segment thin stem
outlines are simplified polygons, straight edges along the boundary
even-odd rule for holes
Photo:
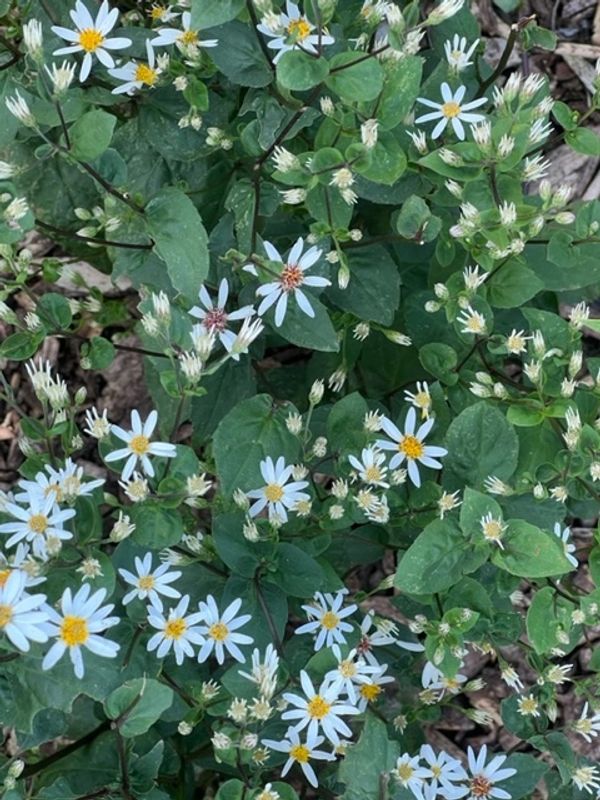
[[[139,214],[144,214],[144,207],[139,205],[126,195],[122,193],[100,175],[88,162],[82,161],[77,161],[78,164],[92,177],[110,194],[120,200],[127,205],[134,211]],[[60,149],[64,152],[69,152],[62,148]]]
[[[109,247],[114,247],[126,249],[146,250],[150,250],[155,246],[151,243],[145,244],[137,244],[125,242],[121,242],[109,240],[98,237],[84,236],[80,234],[66,230],[42,221],[36,217],[35,222],[37,226],[65,237],[81,241],[103,245]]]
[[[259,21],[253,4],[253,0],[246,0],[247,9],[252,22],[252,26],[254,30],[260,47],[272,71],[275,72],[275,66],[272,62],[271,58],[271,54],[258,28]]]
[[[254,169],[257,170],[265,163],[274,151],[277,146],[281,144],[297,122],[308,109],[317,97],[320,91],[320,85],[315,87],[304,105],[295,112],[271,145],[255,163]]]
[[[283,647],[282,642],[269,609],[262,593],[258,576],[257,574],[254,579],[255,588],[261,609],[265,617],[279,657],[283,657]]]
[[[110,729],[111,724],[111,720],[106,720],[91,731],[76,741],[49,756],[34,764],[26,765],[21,776],[26,778],[38,773],[57,761],[62,759],[84,746],[92,742],[101,734]]]
[[[498,78],[506,68],[511,55],[517,41],[519,30],[519,25],[513,25],[506,43],[505,48],[495,69],[489,77],[481,83],[476,96],[478,98],[483,96],[489,87],[495,83]]]

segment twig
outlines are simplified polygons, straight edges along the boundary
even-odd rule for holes
[[[109,247],[114,247],[127,249],[150,250],[155,246],[151,243],[145,244],[138,244],[109,240],[98,237],[84,236],[80,234],[66,230],[42,221],[36,217],[35,222],[37,226],[65,237],[85,242],[100,244]]]

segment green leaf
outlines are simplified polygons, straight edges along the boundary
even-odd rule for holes
[[[576,128],[575,130],[569,131],[565,134],[565,142],[569,145],[576,151],[591,156],[600,156],[600,136],[595,132],[587,128]]]
[[[491,306],[499,308],[517,308],[544,289],[544,285],[541,279],[519,259],[515,259],[508,262],[494,274],[488,283],[488,300]]]
[[[458,375],[455,369],[458,363],[458,359],[456,351],[448,345],[438,342],[432,342],[422,346],[419,350],[419,359],[424,369],[439,380],[449,385],[455,385],[458,381]]]
[[[301,310],[294,299],[290,297],[286,314],[282,324],[277,328],[272,321],[273,329],[288,341],[298,346],[325,352],[337,352],[339,348],[338,339],[326,308],[314,295],[311,290],[304,290],[310,304],[314,312],[314,317],[310,318]],[[274,307],[264,316],[268,321],[273,320],[274,313]]]
[[[325,577],[321,568],[317,562],[300,548],[284,541],[277,547],[277,571],[268,574],[269,580],[274,582],[289,595],[296,597],[305,598],[313,595],[317,591],[323,588]]]
[[[329,64],[325,58],[314,58],[299,50],[293,50],[285,52],[277,64],[277,81],[283,88],[293,91],[305,91],[323,82],[329,73]]]
[[[559,624],[555,614],[555,590],[551,587],[544,587],[536,592],[527,613],[526,623],[529,640],[537,652],[541,654],[548,652],[557,645],[558,641],[557,635],[559,630]]]
[[[419,196],[413,195],[404,202],[396,219],[395,226],[399,235],[407,239],[414,239],[421,240],[427,225],[432,215],[427,203]]]
[[[498,566],[512,574],[520,577],[539,578],[560,575],[564,574],[572,570],[572,566],[565,556],[561,541],[553,534],[542,530],[522,520],[510,520],[503,538],[504,549],[495,550],[491,560]]]
[[[269,455],[274,459],[283,456],[288,464],[294,462],[299,453],[299,442],[286,428],[285,421],[289,413],[295,411],[292,405],[275,406],[268,395],[262,394],[240,403],[221,421],[214,435],[213,448],[217,471],[220,477],[221,489],[226,496],[231,495],[236,487],[248,490],[262,486],[264,482],[259,469],[259,462]]]
[[[378,800],[381,796],[382,779],[395,765],[396,761],[400,754],[400,748],[398,743],[388,738],[386,724],[371,714],[367,714],[366,721],[358,742],[351,748],[339,766],[339,780],[345,784],[345,790],[342,796],[343,800]]]
[[[465,482],[475,487],[482,484],[486,477],[494,475],[503,480],[510,478],[516,469],[518,457],[518,439],[514,430],[500,411],[483,401],[465,409],[453,420],[448,429],[446,437],[446,445],[449,452],[444,461],[444,479],[450,475],[462,486]]]
[[[29,358],[35,354],[45,336],[44,332],[37,333],[21,332],[10,334],[0,345],[0,357],[13,360],[24,360]]]
[[[423,59],[418,56],[406,56],[399,62],[391,60],[384,62],[384,85],[376,110],[376,114],[380,124],[381,130],[390,130],[401,124],[412,108],[420,90],[423,64]]]
[[[401,146],[393,134],[383,132],[379,137],[372,151],[370,161],[367,166],[355,165],[356,173],[373,182],[390,186],[395,184],[405,171],[407,166],[407,158]]]
[[[125,683],[110,694],[104,702],[104,709],[107,716],[111,719],[117,721],[118,729],[121,735],[127,738],[138,736],[146,732],[172,704],[174,697],[173,690],[156,680],[144,678],[136,678]]]
[[[145,502],[131,508],[131,517],[136,526],[133,536],[135,541],[152,549],[159,549],[177,544],[181,540],[183,533],[183,526],[179,512],[173,509],[168,509],[155,502]]]
[[[212,540],[218,555],[233,572],[247,578],[252,578],[263,560],[273,559],[275,554],[275,544],[271,542],[250,542],[244,537],[242,529],[245,519],[243,513],[235,512],[214,517],[212,533]]]
[[[154,252],[161,257],[166,264],[167,272],[174,289],[182,294],[190,304],[196,300],[198,290],[208,274],[209,258],[207,235],[197,210],[189,198],[179,189],[172,187],[165,187],[148,204],[145,212],[149,232],[154,241]]]
[[[488,495],[483,494],[467,486],[464,492],[462,504],[460,510],[460,525],[462,530],[466,535],[471,537],[481,533],[481,518],[491,513],[493,517],[502,519],[502,510],[497,502]]]
[[[238,779],[230,779],[221,784],[216,795],[215,800],[243,800],[246,793],[246,789],[244,783]]]
[[[40,298],[36,311],[45,324],[50,324],[55,331],[60,330],[67,330],[71,324],[72,320],[72,313],[67,299],[62,295],[54,293],[46,293]]]
[[[508,768],[512,768],[516,770],[515,775],[501,782],[498,786],[511,795],[512,800],[518,800],[530,796],[530,794],[548,771],[548,765],[530,755],[517,753],[509,756],[502,765],[502,769]]]
[[[519,406],[515,405],[510,407],[507,412],[507,420],[513,425],[519,427],[534,427],[542,423],[545,418],[542,411],[524,406]]]
[[[89,369],[103,370],[110,366],[116,355],[116,350],[112,342],[102,337],[95,337],[87,344],[82,345],[82,356],[88,360],[89,364]]]
[[[333,450],[358,452],[367,444],[367,438],[364,428],[364,417],[368,410],[367,403],[358,392],[354,392],[339,400],[333,407],[327,419],[327,436]]]
[[[264,87],[272,81],[274,74],[260,47],[257,37],[257,32],[248,25],[235,20],[214,29],[211,33],[219,42],[218,46],[210,49],[210,56],[222,73],[234,83],[241,86]],[[213,5],[220,4],[220,0],[213,0]],[[203,0],[197,0],[197,5],[203,4]]]
[[[419,535],[403,556],[398,566],[395,578],[395,586],[401,590],[410,594],[429,594],[446,590],[458,582],[464,572],[473,571],[486,557],[475,554],[468,540],[451,520],[433,520]]]
[[[327,295],[340,308],[351,312],[361,319],[377,322],[386,325],[392,325],[398,307],[400,298],[400,277],[398,267],[386,249],[379,244],[362,248],[350,248],[346,251],[351,275],[347,288],[342,290],[335,284],[328,288]]]
[[[349,103],[373,100],[380,94],[383,86],[383,70],[379,62],[373,58],[366,58],[364,53],[350,52],[336,54],[330,61],[330,72],[326,82],[327,87],[337,94],[344,100]]]
[[[71,127],[69,131],[71,142],[71,153],[75,158],[86,161],[93,160],[100,156],[110,145],[117,120],[113,115],[101,110],[92,110],[80,117]]]
[[[192,0],[191,17],[191,28],[195,30],[200,29],[210,28],[232,20],[238,15],[245,5],[244,0]]]

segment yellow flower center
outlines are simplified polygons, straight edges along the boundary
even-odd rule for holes
[[[289,752],[290,757],[296,761],[302,763],[308,763],[310,756],[310,750],[304,745],[299,745],[299,744],[292,747]]]
[[[497,541],[501,539],[502,535],[502,523],[498,520],[493,519],[488,521],[483,524],[483,533],[485,538],[489,539],[493,541]]]
[[[380,468],[378,466],[372,465],[366,469],[364,475],[367,482],[375,483],[381,481],[382,475]]]
[[[140,64],[136,66],[135,76],[135,80],[144,84],[151,86],[155,84],[158,78],[158,74],[156,70],[145,64]]]
[[[397,773],[399,777],[403,781],[407,781],[413,776],[414,770],[412,766],[408,763],[404,763],[397,767]]]
[[[44,534],[48,526],[48,520],[46,516],[42,514],[35,514],[30,517],[29,522],[29,527],[32,532],[39,534]]]
[[[104,35],[99,31],[91,27],[80,32],[79,37],[79,45],[88,53],[95,52],[100,47],[104,41]]]
[[[439,779],[442,774],[442,768],[437,765],[430,765],[429,767],[431,771],[434,778]]]
[[[308,713],[311,718],[321,720],[330,712],[331,704],[318,695],[317,695],[308,702],[307,709]]]
[[[12,606],[8,605],[0,605],[0,628],[4,628],[11,620],[13,615],[13,611]]]
[[[368,702],[372,702],[377,699],[382,690],[381,687],[375,684],[365,684],[360,687],[360,692],[361,696],[367,700]]]
[[[52,493],[54,493],[57,502],[61,502],[63,499],[63,493],[61,487],[57,482],[53,484],[49,484],[44,491],[44,495],[46,498]]]
[[[192,46],[198,44],[198,31],[188,30],[183,32],[181,36],[179,37],[179,41],[185,46]]]
[[[471,790],[471,794],[476,798],[488,798],[493,787],[489,779],[482,775],[478,775],[472,779],[470,788]]]
[[[187,628],[187,624],[183,618],[174,618],[168,620],[165,626],[164,633],[165,637],[171,639],[178,639],[182,637]]]
[[[311,28],[310,24],[304,19],[300,18],[290,21],[287,29],[288,35],[298,41],[303,41],[310,34]]]
[[[265,496],[269,503],[274,503],[280,501],[284,495],[284,491],[280,485],[275,483],[267,485],[264,490]]]
[[[152,7],[149,13],[151,20],[156,21],[161,21],[164,13],[167,11],[166,7],[158,5]]]
[[[340,621],[339,617],[335,613],[331,611],[327,611],[321,618],[321,625],[327,630],[332,630],[336,628]]]
[[[461,108],[459,104],[453,101],[445,102],[441,107],[441,111],[444,116],[449,119],[457,117],[461,112]]]
[[[537,711],[538,705],[537,701],[535,699],[530,697],[531,698],[524,698],[521,703],[521,709],[522,713],[527,714],[531,714]]]
[[[10,576],[12,570],[10,569],[5,569],[0,571],[0,588],[3,588],[7,581]]]
[[[405,435],[398,445],[398,449],[405,454],[406,457],[410,459],[417,459],[423,456],[424,452],[424,447],[421,441],[412,435]]]
[[[139,456],[143,456],[148,452],[150,444],[149,440],[146,436],[142,435],[133,436],[129,444],[129,447],[132,452]]]
[[[151,575],[147,575],[139,578],[138,583],[138,587],[144,591],[148,591],[154,588],[155,584],[155,578]]]
[[[87,640],[89,636],[89,631],[87,622],[85,618],[78,616],[66,615],[61,624],[59,636],[66,645],[70,647],[78,646],[84,644]]]
[[[422,392],[417,392],[414,396],[414,402],[419,408],[423,409],[427,409],[430,407],[431,401],[430,395],[426,392],[420,391]]]
[[[212,625],[209,629],[208,633],[211,638],[218,642],[222,642],[227,638],[229,634],[229,630],[227,626],[222,622],[217,622]]]
[[[339,672],[346,678],[350,678],[357,674],[357,670],[356,665],[351,661],[348,660],[340,662],[339,667]]]

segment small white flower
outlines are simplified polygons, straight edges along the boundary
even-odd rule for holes
[[[346,590],[341,590],[335,596],[329,593],[316,592],[312,603],[302,607],[311,621],[297,628],[295,633],[300,635],[306,633],[317,634],[314,645],[315,652],[325,647],[330,647],[335,643],[346,643],[345,633],[350,633],[353,629],[351,625],[343,620],[357,610],[357,606],[353,604],[342,608]]]
[[[402,787],[407,788],[417,797],[422,797],[422,791],[424,783],[431,775],[430,770],[419,765],[420,757],[418,756],[410,757],[409,753],[405,753],[397,759],[395,768],[391,770],[391,774],[394,778]]]
[[[329,671],[325,676],[325,681],[330,683],[340,694],[345,691],[351,704],[356,704],[359,699],[356,687],[369,681],[369,676],[380,671],[380,666],[366,663],[358,654],[357,649],[353,649],[344,657],[338,644],[333,644],[331,650],[337,661],[337,665],[335,669]]]
[[[271,262],[281,263],[281,271],[276,281],[269,282],[258,287],[257,294],[263,298],[258,308],[259,317],[264,315],[269,308],[276,303],[275,316],[275,326],[280,327],[286,315],[289,296],[293,295],[301,310],[309,317],[314,317],[315,313],[307,297],[300,287],[304,286],[322,288],[330,285],[330,281],[320,276],[306,276],[305,272],[309,269],[318,261],[323,251],[313,246],[303,254],[304,240],[300,237],[292,248],[285,263],[276,248],[270,242],[264,241],[264,247]]]
[[[176,448],[174,444],[158,442],[151,442],[150,438],[158,421],[158,414],[154,409],[143,424],[139,414],[135,408],[131,413],[131,431],[127,431],[117,425],[111,425],[111,432],[121,440],[126,443],[127,447],[108,453],[104,460],[109,463],[127,458],[120,477],[126,482],[134,471],[139,461],[143,470],[149,477],[153,477],[155,472],[149,457],[151,455],[166,458],[172,458],[176,456]]]
[[[52,26],[52,31],[60,37],[72,44],[54,51],[53,55],[65,55],[77,52],[85,52],[79,76],[81,83],[86,80],[91,70],[94,54],[106,68],[113,68],[115,64],[113,57],[106,50],[119,50],[129,47],[132,43],[130,39],[124,37],[106,38],[117,22],[119,12],[117,8],[110,9],[107,0],[103,1],[95,20],[91,15],[82,0],[76,0],[75,9],[70,11],[71,18],[76,27],[75,31],[59,26]]]
[[[578,567],[578,560],[574,554],[576,551],[576,545],[569,541],[571,531],[569,527],[562,529],[561,523],[557,522],[554,526],[554,534],[561,540],[563,547],[565,556],[575,569]]]
[[[501,800],[510,800],[510,795],[505,791],[496,787],[496,784],[516,774],[516,769],[510,768],[499,769],[508,756],[502,755],[497,755],[486,766],[487,752],[487,746],[483,744],[477,756],[469,745],[468,750],[468,764],[471,775],[469,779],[469,786],[472,796],[486,799],[497,798]]]
[[[67,650],[77,678],[82,678],[84,674],[82,647],[86,648],[97,655],[109,658],[115,658],[121,646],[116,643],[98,635],[108,628],[118,624],[120,618],[108,616],[114,608],[113,604],[101,606],[106,596],[106,589],[99,589],[90,596],[91,588],[89,584],[84,584],[73,597],[70,587],[65,589],[60,601],[61,615],[48,605],[49,622],[45,626],[50,636],[58,640],[51,646],[42,663],[42,669],[47,670],[54,666]]]
[[[148,606],[148,623],[158,631],[148,641],[147,648],[149,652],[156,650],[157,658],[164,658],[172,648],[178,665],[182,664],[185,657],[194,657],[194,651],[192,645],[205,645],[205,638],[197,624],[203,619],[202,613],[198,612],[187,614],[190,599],[189,595],[184,595],[175,608],[170,609],[166,617],[163,612],[163,606],[158,595],[153,604]]]
[[[416,392],[411,392],[405,389],[404,396],[405,400],[410,403],[416,408],[421,410],[421,417],[428,420],[432,405],[432,401],[427,382],[416,382]]]
[[[23,25],[22,31],[25,48],[30,56],[36,61],[43,57],[43,28],[41,22],[36,19],[31,19]]]
[[[490,511],[488,514],[481,518],[480,522],[481,530],[485,539],[489,542],[503,549],[502,538],[508,526],[499,518],[494,518]]]
[[[439,120],[433,130],[431,135],[433,139],[438,138],[450,122],[457,137],[461,140],[465,140],[465,131],[463,123],[473,124],[484,121],[485,117],[481,114],[471,112],[472,110],[488,102],[486,98],[480,98],[467,103],[462,103],[466,90],[466,86],[461,86],[453,93],[449,85],[445,82],[441,84],[442,104],[420,97],[416,101],[435,110],[419,117],[414,121],[418,124],[435,120]]]
[[[298,732],[293,728],[289,728],[284,739],[280,741],[266,739],[261,742],[270,749],[287,754],[288,758],[281,772],[281,778],[285,777],[294,763],[298,763],[303,773],[310,785],[317,788],[318,782],[315,771],[309,763],[311,759],[329,761],[335,760],[334,754],[317,749],[324,741],[324,737],[308,731],[305,743],[301,742]]]
[[[334,44],[334,38],[323,32],[314,33],[315,27],[300,11],[298,5],[290,0],[286,0],[286,13],[281,13],[272,20],[268,20],[270,24],[263,22],[257,26],[258,30],[270,39],[267,45],[270,48],[278,51],[272,63],[277,63],[283,54],[288,51],[299,48],[315,55],[319,54],[317,47]]]
[[[338,745],[340,741],[340,735],[351,738],[352,734],[350,727],[341,719],[341,716],[359,714],[358,709],[353,705],[338,702],[339,694],[338,689],[334,687],[328,682],[323,682],[318,691],[314,687],[306,671],[300,670],[300,680],[304,696],[287,692],[283,694],[283,698],[295,708],[285,711],[282,715],[282,720],[297,720],[293,726],[297,732],[308,726],[308,737],[315,736],[321,730],[327,739],[334,745]]]
[[[361,457],[362,461],[352,454],[347,457],[350,463],[358,473],[360,479],[364,482],[374,486],[379,486],[383,488],[389,488],[389,484],[385,480],[387,471],[387,467],[383,466],[385,463],[385,455],[379,451],[374,447],[367,447],[362,450]]]
[[[574,770],[571,777],[573,783],[581,790],[592,794],[595,790],[600,789],[600,776],[598,772],[597,767],[585,765],[586,766],[581,766]]]
[[[572,728],[584,738],[589,744],[593,738],[597,737],[600,731],[600,713],[596,713],[592,712],[592,715],[588,717],[589,704],[586,700],[579,719],[572,723]]]
[[[42,594],[28,595],[26,589],[30,583],[27,573],[18,569],[8,570],[7,578],[0,584],[0,630],[16,648],[23,652],[28,652],[30,648],[30,641],[39,642],[45,642],[49,639],[44,627],[49,615],[46,611],[46,595]]]
[[[285,459],[281,456],[275,463],[270,456],[265,459],[260,462],[260,471],[267,484],[260,489],[252,490],[246,493],[248,498],[255,500],[250,509],[250,515],[255,517],[267,506],[270,520],[278,519],[286,523],[288,518],[287,511],[292,509],[300,500],[310,500],[309,495],[300,491],[309,485],[307,481],[294,481],[288,483],[293,471],[293,465],[285,466]]]
[[[50,70],[45,64],[44,67],[52,82],[55,94],[60,96],[66,93],[71,84],[74,79],[76,68],[76,64],[63,61],[60,67],[53,63]]]
[[[189,55],[193,55],[202,47],[215,47],[219,44],[217,39],[201,39],[200,32],[191,28],[191,12],[185,11],[181,15],[182,29],[168,28],[162,28],[158,29],[158,36],[150,41],[153,47],[175,45],[181,50]]]
[[[394,682],[394,678],[385,674],[389,666],[385,665],[380,667],[372,674],[368,676],[366,680],[360,682],[358,689],[358,693],[359,697],[357,707],[361,713],[365,712],[369,704],[373,703],[378,699],[382,692],[382,687],[386,684]]]
[[[262,657],[259,649],[255,648],[252,653],[250,674],[240,670],[239,675],[256,684],[260,691],[262,697],[269,699],[275,694],[280,660],[275,648],[272,643],[268,644]]]
[[[236,335],[230,327],[230,323],[241,320],[245,320],[254,314],[254,307],[249,304],[229,313],[225,309],[229,294],[229,287],[227,279],[223,278],[219,285],[217,300],[215,305],[204,285],[200,286],[199,295],[200,305],[191,308],[189,314],[200,321],[201,325],[207,333],[216,335],[227,352],[231,353],[234,360],[239,360],[239,353],[232,353]]]
[[[464,333],[476,335],[484,335],[487,329],[485,317],[479,312],[474,309],[469,305],[467,306],[460,315],[456,317],[456,322],[463,326],[460,331]]]
[[[439,499],[437,503],[440,515],[440,519],[444,519],[445,514],[453,510],[461,505],[462,501],[459,496],[460,492],[457,490],[451,493],[444,491]]]
[[[517,702],[518,712],[523,716],[541,717],[541,713],[539,707],[539,703],[535,697],[531,694],[527,694],[520,697]]]
[[[444,44],[444,49],[448,64],[453,72],[457,74],[472,64],[471,58],[479,43],[479,39],[476,39],[471,46],[467,49],[467,38],[455,34],[452,40],[447,40]]]
[[[24,540],[31,544],[34,556],[45,561],[48,557],[47,547],[49,538],[61,540],[69,540],[74,536],[71,532],[63,529],[63,523],[74,517],[76,513],[74,509],[59,510],[55,505],[55,496],[52,491],[45,499],[39,493],[27,494],[28,508],[10,502],[6,504],[4,511],[18,521],[0,524],[0,533],[8,533],[12,534],[6,543],[7,548]]]
[[[409,477],[414,485],[420,487],[421,481],[417,462],[428,468],[441,469],[442,465],[436,458],[447,455],[447,450],[437,446],[424,445],[424,441],[434,424],[434,420],[428,418],[415,432],[416,422],[416,413],[414,407],[408,409],[403,433],[385,416],[381,422],[383,430],[390,438],[376,441],[377,447],[384,450],[396,451],[389,463],[390,468],[394,469],[406,459]]]
[[[118,572],[127,584],[135,587],[123,597],[123,604],[126,605],[136,597],[141,600],[148,600],[154,604],[160,594],[173,598],[179,598],[181,593],[169,585],[183,574],[179,571],[169,572],[170,564],[162,564],[152,571],[152,553],[147,552],[142,560],[137,555],[134,559],[136,574],[120,567]]]
[[[28,104],[17,89],[14,96],[7,97],[5,101],[6,106],[10,113],[18,119],[24,126],[35,128],[36,126],[36,121],[30,109]]]
[[[432,10],[426,20],[426,24],[431,25],[438,25],[455,15],[464,5],[464,0],[442,0],[437,7]]]
[[[202,663],[207,660],[213,651],[219,664],[225,661],[225,648],[233,658],[239,662],[245,662],[245,657],[237,645],[253,644],[253,640],[250,636],[238,633],[237,629],[243,626],[251,619],[251,615],[247,614],[236,616],[242,605],[242,600],[238,598],[231,603],[221,615],[219,611],[213,596],[208,594],[205,602],[200,602],[199,607],[203,624],[199,629],[203,635],[204,641],[198,655],[198,662]]]
[[[145,86],[151,88],[156,85],[160,72],[160,68],[156,67],[156,60],[153,48],[149,40],[146,40],[146,62],[138,61],[131,61],[120,67],[108,70],[109,74],[114,78],[123,82],[111,91],[114,94],[120,94],[124,93],[131,95],[137,90],[141,89]]]

